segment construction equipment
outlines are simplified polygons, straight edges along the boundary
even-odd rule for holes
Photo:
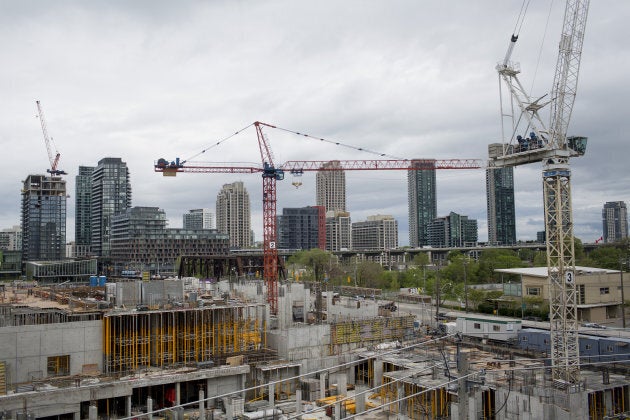
[[[278,304],[278,253],[276,245],[276,205],[277,201],[276,192],[276,182],[283,180],[286,172],[298,174],[308,171],[314,171],[327,170],[331,171],[352,170],[422,170],[445,169],[477,169],[485,166],[484,162],[478,159],[426,160],[391,159],[385,160],[341,160],[335,165],[324,165],[328,161],[289,161],[278,166],[275,165],[270,146],[262,130],[263,126],[290,132],[303,137],[313,137],[306,134],[285,129],[257,121],[253,123],[256,130],[262,162],[262,166],[233,166],[205,164],[182,161],[178,158],[170,162],[165,159],[159,159],[154,166],[154,170],[161,173],[165,176],[174,176],[179,172],[222,173],[262,173],[263,183],[263,257],[264,261],[263,278],[267,287],[267,299],[272,314],[277,314]]]
[[[43,110],[41,106],[40,101],[36,101],[37,109],[46,147],[49,159],[50,164],[50,168],[46,171],[52,175],[60,176],[58,175],[66,175],[67,173],[61,169],[57,169],[60,157],[60,153],[55,150],[55,154],[53,158],[53,153],[51,148],[52,138],[48,135],[47,125],[44,116]]]
[[[565,10],[556,68],[550,97],[531,98],[518,79],[519,65],[510,61],[511,54],[519,35],[513,33],[505,59],[496,66],[500,78],[508,88],[511,95],[511,102],[506,106],[501,99],[502,116],[503,144],[490,144],[489,149],[489,166],[498,168],[515,166],[536,162],[543,162],[543,187],[548,277],[550,289],[550,323],[553,378],[557,385],[569,387],[578,383],[580,378],[577,311],[577,293],[575,285],[575,258],[570,183],[571,172],[568,158],[582,156],[585,152],[587,139],[583,137],[567,137],[567,131],[575,98],[589,0],[567,0]],[[547,129],[538,111],[550,103],[550,121]],[[512,121],[510,136],[506,136],[503,121],[506,117]],[[514,104],[518,107],[521,115],[514,116]]]

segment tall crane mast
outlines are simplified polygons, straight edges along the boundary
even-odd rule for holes
[[[575,257],[570,182],[571,174],[569,158],[584,155],[586,148],[586,137],[567,137],[567,131],[575,99],[588,9],[590,0],[567,0],[564,15],[556,68],[550,98],[544,101],[544,97],[531,99],[518,79],[520,67],[509,59],[518,36],[512,35],[506,57],[496,68],[500,77],[511,93],[512,107],[516,105],[520,111],[519,117],[504,112],[502,102],[502,117],[512,117],[511,134],[507,137],[503,126],[504,143],[489,145],[489,166],[500,167],[516,166],[534,162],[542,162],[543,191],[549,292],[552,369],[553,380],[560,386],[570,386],[579,382],[580,376],[577,307],[577,293],[575,283]],[[549,129],[545,127],[538,110],[550,103]],[[519,123],[524,119],[527,125],[522,135],[518,133]]]
[[[39,100],[36,103],[40,122],[43,134],[48,156],[50,165],[50,169],[46,171],[52,175],[66,175],[66,172],[57,168],[59,161],[60,157],[60,153],[56,150],[54,156],[51,148],[52,138],[49,136],[43,110]]]
[[[459,159],[445,160],[423,159],[349,160],[335,160],[336,165],[324,165],[327,161],[288,161],[280,165],[275,165],[270,146],[265,135],[262,131],[262,127],[279,128],[262,122],[254,122],[263,166],[237,166],[187,162],[176,159],[170,162],[165,159],[159,159],[154,166],[154,170],[161,173],[165,176],[174,176],[180,172],[203,173],[233,173],[246,174],[261,173],[263,181],[263,257],[264,263],[263,278],[267,288],[267,300],[272,314],[277,314],[278,306],[278,255],[276,239],[277,232],[276,225],[277,205],[276,182],[284,179],[285,172],[300,174],[304,172],[354,170],[421,170],[444,169],[476,169],[486,166],[484,161],[477,159]],[[305,134],[282,129],[301,136],[312,137]]]

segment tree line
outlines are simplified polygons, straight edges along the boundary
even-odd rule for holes
[[[417,254],[404,270],[391,271],[384,269],[379,263],[364,260],[341,263],[334,254],[318,249],[300,251],[289,258],[287,262],[288,277],[295,281],[310,281],[326,283],[331,286],[349,285],[358,287],[377,288],[386,291],[396,292],[402,289],[412,289],[414,293],[436,296],[438,284],[439,292],[443,300],[464,302],[465,296],[464,289],[468,289],[468,306],[476,310],[496,312],[498,307],[488,308],[488,302],[500,298],[504,292],[498,290],[486,291],[469,286],[486,284],[507,283],[520,283],[518,276],[495,272],[500,269],[531,267],[543,267],[547,265],[546,252],[524,248],[516,251],[505,249],[488,248],[481,252],[478,259],[471,258],[468,254],[457,251],[450,252],[442,264],[434,264],[430,261],[429,252]],[[615,243],[602,245],[586,254],[581,241],[575,238],[576,265],[579,266],[630,271],[630,243],[628,239]],[[540,308],[543,298],[524,297],[527,308],[539,309],[539,315],[545,316],[545,308]],[[521,313],[520,303],[512,311]],[[510,308],[503,308],[503,312],[510,312]]]

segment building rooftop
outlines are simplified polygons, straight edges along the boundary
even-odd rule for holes
[[[520,274],[537,277],[548,277],[547,267],[528,267],[524,268],[519,268],[497,269],[493,270],[496,272],[510,274]],[[619,273],[619,270],[611,270],[607,269],[599,268],[576,266],[575,268],[578,275],[608,274]]]

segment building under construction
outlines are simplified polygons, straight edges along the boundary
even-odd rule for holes
[[[558,388],[550,378],[547,355],[513,345],[507,347],[482,337],[473,341],[443,325],[420,325],[417,315],[400,310],[395,303],[376,298],[357,298],[358,291],[352,288],[352,296],[322,290],[316,284],[286,283],[279,286],[278,314],[271,317],[262,281],[243,277],[235,281],[204,282],[194,278],[146,281],[128,280],[88,286],[57,285],[46,289],[29,282],[9,287],[0,309],[0,414],[5,418],[97,419],[133,418],[153,412],[154,418],[170,418],[186,412],[189,418],[259,418],[302,413],[304,418],[342,417],[356,413],[367,419],[390,415],[418,419],[459,418],[507,419],[562,418],[604,418],[629,412],[630,392],[622,358],[613,365],[598,359],[584,371],[582,383],[572,387]]]

